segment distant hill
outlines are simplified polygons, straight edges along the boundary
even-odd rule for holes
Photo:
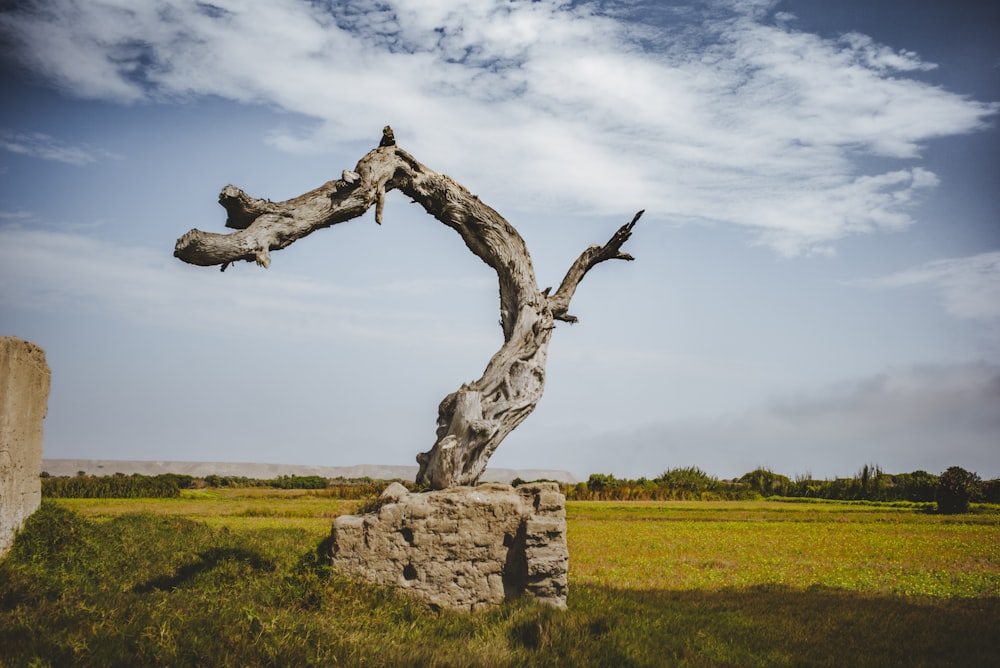
[[[359,465],[342,467],[257,463],[150,461],[73,459],[46,459],[42,463],[42,470],[53,476],[72,476],[82,471],[89,475],[112,475],[116,473],[151,475],[172,473],[203,477],[210,475],[227,476],[240,476],[259,479],[270,479],[285,475],[360,478],[413,480],[417,473],[417,466]],[[542,479],[571,483],[578,482],[568,471],[532,469],[509,469],[488,467],[482,478],[483,482],[501,482],[508,483],[517,478],[528,481]]]

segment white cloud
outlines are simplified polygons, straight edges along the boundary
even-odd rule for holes
[[[891,49],[855,32],[830,40],[794,29],[793,17],[781,13],[768,22],[773,2],[709,2],[684,7],[656,25],[629,14],[629,4],[605,3],[602,11],[555,0],[536,2],[434,2],[409,0],[302,3],[284,0],[263,4],[221,0],[211,6],[170,0],[139,5],[122,1],[37,0],[32,10],[14,10],[0,17],[4,29],[20,42],[25,60],[77,95],[127,102],[195,95],[219,95],[240,101],[272,104],[318,119],[318,126],[274,132],[269,141],[288,150],[333,147],[347,141],[375,141],[381,124],[392,122],[403,145],[436,169],[454,175],[503,210],[566,210],[616,215],[644,207],[650,217],[682,221],[715,220],[746,226],[781,253],[829,252],[829,244],[851,234],[905,227],[918,196],[937,182],[933,174],[914,164],[880,173],[864,173],[858,160],[866,154],[915,161],[928,139],[978,130],[999,109],[906,77],[935,67],[911,51]]]
[[[22,132],[11,130],[0,130],[0,149],[14,153],[74,165],[81,166],[93,163],[103,158],[117,158],[119,157],[106,151],[83,145],[70,145],[46,134],[35,132]]]
[[[1000,325],[1000,252],[989,252],[967,257],[931,261],[919,266],[860,283],[874,287],[891,288],[926,287],[938,293],[947,312],[956,317],[983,322],[988,325]]]
[[[913,70],[924,71],[932,70],[936,68],[935,64],[923,62],[915,52],[903,50],[899,51],[894,51],[886,46],[877,44],[869,36],[855,32],[851,32],[842,37],[842,41],[849,45],[859,59],[867,66],[881,70],[888,70],[909,71]]]

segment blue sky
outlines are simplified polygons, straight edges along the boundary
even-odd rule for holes
[[[468,2],[462,1],[238,2],[35,0],[0,10],[0,330],[44,347],[54,376],[44,439],[46,457],[269,462],[325,465],[406,464],[433,443],[437,403],[462,383],[476,378],[501,342],[495,275],[449,230],[398,194],[389,197],[381,228],[371,215],[316,234],[272,256],[269,270],[243,263],[226,271],[186,266],[172,257],[173,243],[189,228],[224,231],[217,193],[227,182],[274,201],[296,196],[350,169],[391,123],[399,144],[428,166],[455,178],[503,214],[525,236],[541,286],[557,284],[576,256],[646,208],[627,249],[637,261],[600,265],[582,283],[571,309],[581,322],[560,325],[550,347],[546,393],[534,414],[505,441],[491,461],[498,466],[653,476],[670,467],[695,466],[727,478],[763,465],[788,475],[846,476],[869,462],[895,472],[963,466],[986,478],[1000,477],[1000,137],[1000,10],[988,3],[721,0],[700,2]]]

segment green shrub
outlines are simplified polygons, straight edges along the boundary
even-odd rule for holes
[[[714,491],[718,486],[718,480],[697,467],[670,468],[653,480],[657,485],[668,489],[691,492]]]
[[[271,487],[282,489],[326,489],[329,484],[329,480],[321,476],[300,476],[294,475],[283,475],[268,482]]]
[[[982,501],[985,503],[990,503],[995,504],[1000,503],[1000,479],[991,479],[993,480],[984,481],[981,486]]]
[[[938,512],[948,514],[952,514],[968,512],[970,500],[978,493],[981,481],[978,475],[955,466],[949,468],[940,476],[937,496]]]
[[[747,485],[753,491],[762,496],[767,497],[776,495],[781,496],[790,496],[793,489],[793,483],[788,477],[774,472],[765,468],[759,468],[741,476],[737,482]]]

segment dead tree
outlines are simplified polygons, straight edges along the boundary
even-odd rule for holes
[[[280,203],[254,198],[230,184],[223,189],[218,200],[228,213],[226,227],[238,230],[224,235],[192,229],[177,240],[174,256],[185,262],[203,266],[221,265],[222,271],[235,261],[253,261],[266,268],[271,263],[271,253],[315,231],[355,218],[375,206],[375,222],[381,223],[386,192],[397,189],[422,206],[433,217],[458,232],[470,250],[498,273],[500,312],[504,343],[491,359],[480,379],[466,384],[443,399],[438,410],[436,441],[430,451],[418,454],[419,470],[416,483],[435,489],[474,484],[484,472],[488,460],[503,439],[533,411],[543,392],[547,351],[555,321],[577,322],[567,311],[576,288],[589,270],[607,259],[633,260],[632,256],[621,251],[643,211],[639,212],[603,245],[590,246],[575,260],[556,292],[539,289],[525,241],[503,217],[449,177],[433,171],[396,146],[392,129],[385,127],[380,145],[362,158],[353,171],[344,171],[342,177],[295,198]]]

